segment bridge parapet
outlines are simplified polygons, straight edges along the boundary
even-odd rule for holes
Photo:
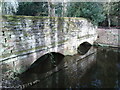
[[[50,52],[57,52],[61,53],[65,55],[72,55],[76,53],[77,53],[77,49],[80,44],[84,42],[89,42],[91,45],[97,38],[97,32],[95,27],[89,22],[85,19],[83,18],[57,17],[42,17],[34,16],[36,17],[30,16],[2,16],[2,29],[0,32],[1,42],[0,40],[0,45],[2,45],[2,48],[0,48],[0,62],[5,63],[7,63],[12,70],[13,70],[20,73],[24,71],[36,60],[43,55]]]

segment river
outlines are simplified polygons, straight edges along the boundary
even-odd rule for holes
[[[53,57],[48,54],[41,58],[39,59],[43,59],[43,61],[38,60],[25,72],[20,75],[13,75],[17,78],[9,80],[5,79],[2,82],[2,87],[5,88],[9,88],[11,87],[15,89],[28,88],[119,88],[120,90],[120,56],[120,52],[118,48],[102,47],[91,47],[94,52],[84,57],[84,55],[80,55],[79,53],[72,56],[69,55],[65,56],[58,53],[52,53],[53,56],[55,60],[53,61],[50,60],[50,58],[47,58],[48,56]],[[87,53],[90,52],[90,48]]]

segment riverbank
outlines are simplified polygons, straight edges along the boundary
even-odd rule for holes
[[[115,28],[108,29],[102,28],[98,28],[97,33],[98,31],[98,38],[96,42],[95,41],[95,45],[103,46],[114,47],[120,47],[120,42],[119,44],[120,40],[120,36],[119,33],[120,29],[113,29]]]

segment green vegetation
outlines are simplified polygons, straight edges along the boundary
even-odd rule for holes
[[[57,16],[61,17],[62,15],[62,11],[63,7],[61,3],[54,4],[46,2],[19,2],[18,5],[19,5],[17,9],[17,12],[14,14],[18,15],[22,15],[33,16],[49,16],[49,14],[52,14],[50,16]]]
[[[8,15],[12,13],[15,15],[19,15],[32,16],[42,16],[59,17],[82,17],[86,18],[92,22],[93,24],[101,26],[109,26],[107,27],[116,26],[120,26],[119,24],[120,8],[120,2],[65,2],[67,3],[59,2],[52,2],[48,0],[48,2],[16,2],[16,9],[13,5],[12,7],[13,4],[8,2],[6,4],[5,1],[2,5],[2,12],[4,16],[6,12],[7,16]]]
[[[67,16],[70,17],[83,17],[88,19],[92,21],[93,23],[93,24],[97,25],[98,23],[103,21],[105,19],[105,15],[103,13],[103,8],[101,3],[91,2],[73,2],[75,3],[70,3],[69,8],[68,6],[68,10],[67,14],[68,12]]]
[[[99,24],[102,26],[109,26],[107,27],[116,26],[116,27],[120,26],[120,22],[119,24],[120,18],[119,20],[120,12],[120,2],[106,2],[108,3],[103,3],[104,13],[106,17],[106,19],[102,22]]]
[[[18,8],[18,12],[17,10],[16,15],[21,15],[34,16],[39,15],[43,16],[47,16],[48,14],[47,6],[48,8],[47,4],[48,6],[47,2],[38,2],[40,3],[36,2],[19,2],[18,6],[19,4]]]

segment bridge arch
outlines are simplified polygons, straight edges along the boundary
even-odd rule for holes
[[[78,53],[82,55],[86,54],[88,52],[92,45],[88,42],[87,41],[82,43],[78,46],[77,51]]]
[[[56,67],[63,59],[64,57],[64,55],[58,52],[51,52],[47,53],[43,55],[39,58],[29,67],[27,71],[35,73],[34,72],[44,73],[49,71]]]

